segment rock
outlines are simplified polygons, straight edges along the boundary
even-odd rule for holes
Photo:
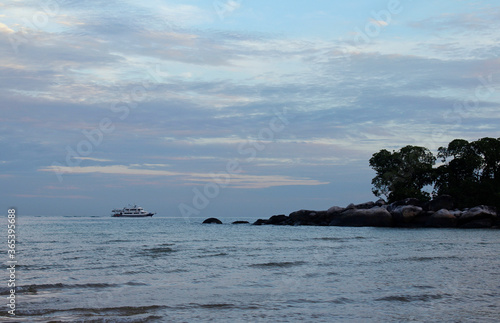
[[[363,226],[386,227],[392,226],[392,217],[390,213],[385,209],[380,207],[375,207],[370,209],[348,209],[334,217],[330,224],[330,225],[335,226],[353,226],[358,227]]]
[[[454,207],[454,202],[453,198],[449,195],[441,195],[428,202],[424,205],[424,209],[430,211],[434,211],[434,212],[438,211],[442,209],[452,210]]]
[[[412,205],[403,205],[397,207],[390,212],[393,217],[396,226],[409,226],[415,219],[418,216],[422,213],[423,209],[420,207]]]
[[[359,209],[370,209],[374,207],[375,206],[375,202],[370,201],[370,202],[363,203],[355,205],[354,204],[354,208]]]
[[[268,224],[267,221],[268,220],[263,219],[259,219],[252,224],[254,225],[259,225]]]
[[[356,206],[352,203],[351,203],[345,208],[348,209],[356,209]]]
[[[219,219],[215,218],[209,218],[205,220],[204,219],[203,224],[222,224],[222,223]]]
[[[280,215],[275,215],[270,218],[270,219],[266,221],[268,222],[265,224],[281,225],[287,224],[288,217],[286,215],[282,214]]]
[[[491,228],[493,225],[493,219],[491,218],[485,218],[481,219],[478,219],[467,222],[466,223],[461,225],[460,228]]]
[[[315,215],[316,213],[316,211],[308,210],[298,210],[300,211],[295,211],[289,214],[289,218],[293,221],[297,221],[309,219],[310,217]]]
[[[232,224],[249,224],[249,222],[247,221],[236,221],[232,222]]]
[[[497,219],[497,213],[495,208],[482,205],[464,211],[458,219],[460,227],[465,228],[487,228],[493,226],[493,224]]]
[[[456,227],[457,222],[457,218],[456,217],[453,213],[446,209],[442,209],[438,211],[431,215],[426,224],[426,226],[440,228]]]
[[[346,208],[334,206],[325,211],[301,210],[293,212],[288,216],[283,214],[271,216],[268,220],[258,219],[253,225],[271,224],[276,225],[312,225],[351,226],[358,227],[362,226],[383,227],[440,227],[483,228],[500,227],[500,219],[494,207],[480,206],[462,211],[443,208],[433,211],[438,205],[451,205],[449,196],[444,196],[435,199],[424,206],[430,210],[423,209],[424,203],[416,199],[407,199],[387,205],[383,200],[355,205],[351,204]],[[222,223],[213,217],[204,221],[204,223]],[[234,224],[249,223],[246,221],[235,221]]]
[[[345,208],[337,206],[333,206],[327,210],[327,214],[329,215],[337,213],[340,213],[344,211],[345,209]]]
[[[489,218],[495,217],[498,215],[497,214],[496,210],[492,207],[482,205],[467,210],[463,212],[460,218],[463,220],[466,219]]]
[[[389,205],[387,208],[389,212],[390,212],[400,206],[411,205],[421,207],[425,206],[424,205],[424,203],[418,199],[414,198],[406,198],[406,199],[394,202],[390,204]]]
[[[290,213],[286,224],[293,225],[328,225],[331,219],[336,213],[328,213],[328,211],[318,211],[305,210],[301,210]]]

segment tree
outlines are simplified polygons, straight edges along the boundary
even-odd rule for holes
[[[430,193],[423,191],[424,187],[433,183],[434,176],[433,166],[437,160],[427,148],[409,145],[391,153],[385,149],[373,155],[369,162],[371,167],[376,171],[376,175],[371,182],[374,186],[373,193],[377,196],[385,195],[389,202],[392,202],[409,197],[417,198],[423,200],[430,200]]]
[[[448,194],[454,197],[459,207],[468,207],[483,204],[500,206],[500,139],[489,138],[485,137],[474,142],[469,142],[462,139],[456,139],[449,143],[447,147],[440,147],[438,155],[444,164],[437,168],[436,172],[435,189],[434,194],[439,195],[444,194]]]

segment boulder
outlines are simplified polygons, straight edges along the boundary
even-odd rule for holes
[[[406,198],[406,199],[398,201],[392,203],[387,206],[388,211],[391,212],[395,209],[400,206],[411,205],[421,207],[425,206],[424,205],[424,203],[418,199],[414,198]]]
[[[298,210],[300,211],[295,211],[289,214],[290,221],[293,223],[296,223],[302,221],[307,221],[312,217],[316,215],[316,211],[308,210]]]
[[[354,205],[354,208],[359,209],[370,209],[374,207],[375,206],[375,202],[370,201],[370,202],[361,203],[361,204]]]
[[[287,224],[294,225],[328,225],[331,219],[335,213],[328,213],[328,211],[319,211],[303,210],[291,212],[288,218]]]
[[[422,208],[417,206],[411,205],[403,205],[397,207],[390,212],[393,217],[396,226],[407,226],[414,222],[416,217],[422,214],[423,210]]]
[[[430,211],[436,212],[442,209],[452,210],[454,207],[454,202],[453,198],[449,195],[441,195],[428,202],[424,205],[424,209]]]
[[[385,205],[387,204],[385,200],[381,198],[375,202],[375,206],[380,206],[380,207]]]
[[[232,224],[249,224],[249,222],[247,221],[236,221],[232,222]]]
[[[457,219],[456,217],[453,213],[446,209],[441,209],[436,212],[430,216],[430,217],[427,221],[426,226],[440,228],[456,227],[457,223]]]
[[[204,219],[203,224],[222,224],[222,223],[219,219],[215,218],[209,218],[205,220]]]
[[[327,210],[327,214],[329,215],[337,213],[340,213],[344,211],[345,209],[345,208],[337,206],[333,206]]]
[[[271,217],[270,218],[270,219],[266,221],[268,222],[265,224],[281,225],[287,224],[288,217],[286,215],[282,214],[280,215],[275,215]]]
[[[330,225],[335,226],[353,226],[357,227],[364,226],[383,227],[387,227],[392,226],[392,217],[390,213],[385,209],[380,207],[376,207],[369,209],[349,209],[337,215],[331,220]]]
[[[464,211],[461,216],[462,221],[464,219],[468,219],[487,218],[496,217],[497,215],[495,208],[487,206],[481,205]]]
[[[461,225],[460,228],[489,228],[493,227],[493,224],[494,222],[492,218],[485,218],[481,219],[478,219],[467,222]]]
[[[356,209],[356,205],[352,203],[350,203],[346,208],[346,210],[352,209]]]
[[[464,211],[458,219],[459,227],[466,228],[487,228],[493,226],[497,219],[497,213],[495,208],[482,205]]]
[[[252,224],[254,225],[259,225],[268,224],[267,221],[268,220],[263,219],[259,219]]]

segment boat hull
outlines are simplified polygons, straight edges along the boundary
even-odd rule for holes
[[[132,217],[136,218],[147,217],[151,217],[155,214],[153,213],[149,213],[147,214],[137,214],[133,215],[132,213],[131,215],[125,214],[127,215],[121,214],[115,214],[111,216],[113,217]]]

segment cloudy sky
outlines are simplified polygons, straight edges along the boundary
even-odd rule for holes
[[[42,215],[110,215],[110,209],[136,203],[163,216],[227,216],[262,217],[304,209],[323,209],[376,199],[371,192],[373,173],[368,164],[370,156],[381,149],[397,149],[408,144],[436,149],[455,138],[474,140],[485,136],[499,137],[500,111],[500,5],[497,0],[454,0],[432,1],[391,0],[313,1],[211,0],[173,1],[169,0],[115,1],[42,0],[0,2],[0,207],[17,207],[19,214]]]

